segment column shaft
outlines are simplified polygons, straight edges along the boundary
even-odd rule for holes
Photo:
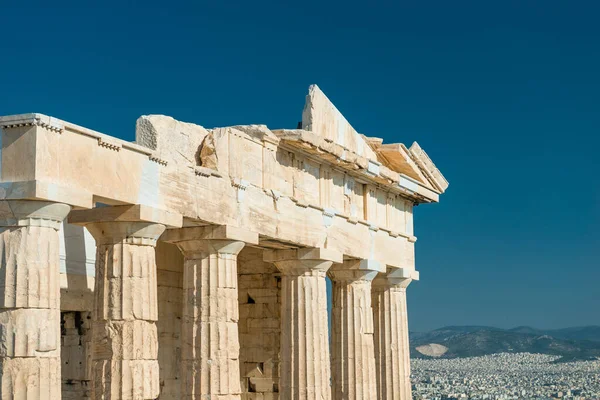
[[[92,362],[92,398],[121,400],[156,399],[159,394],[158,342],[156,323],[158,314],[157,305],[157,285],[155,253],[156,240],[165,229],[165,225],[143,222],[103,222],[86,225],[97,241],[95,294],[92,334],[93,339]]]
[[[0,399],[20,399],[35,400],[61,397],[59,255],[59,240],[58,231],[61,222],[71,209],[68,205],[38,201],[1,201],[0,206],[0,378]]]
[[[239,343],[238,328],[239,312],[237,280],[237,255],[244,245],[242,241],[213,240],[178,242],[185,256],[183,287],[184,291],[182,333],[182,396],[186,399],[202,399],[227,400],[240,399],[241,393],[239,357]]]
[[[333,283],[333,313],[332,336],[333,398],[341,400],[371,400],[377,392],[373,332],[373,313],[371,305],[371,281],[377,272],[356,270],[336,270],[331,272]]]
[[[282,318],[280,394],[282,400],[319,399],[331,399],[329,349],[326,286],[324,271],[308,271],[302,275],[282,275]]]
[[[332,250],[315,248],[308,249],[265,251],[264,255],[265,261],[272,262],[282,273],[282,287],[280,373],[280,400],[331,400],[331,382],[326,283],[326,273],[334,261],[342,263],[342,255]]]
[[[412,279],[406,279],[399,282],[390,282],[384,277],[377,277],[373,283],[372,295],[373,299],[375,352],[379,400],[408,400],[412,399],[410,376],[410,355],[406,298],[406,288]]]
[[[258,244],[258,234],[234,226],[217,226],[189,227],[167,231],[164,241],[176,244],[184,254],[182,345],[182,361],[181,365],[182,383],[182,399],[240,400],[241,395],[238,324],[239,316],[237,265],[237,256],[246,243]]]

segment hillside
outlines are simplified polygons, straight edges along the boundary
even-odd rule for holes
[[[600,356],[600,327],[593,327],[571,328],[555,330],[540,330],[528,327],[519,327],[506,330],[497,328],[481,326],[450,326],[424,333],[411,333],[411,356],[416,357],[441,357],[446,358],[479,356],[497,353],[518,353],[522,352],[554,355],[562,357],[561,361],[593,359]]]
[[[558,339],[579,340],[586,340],[600,342],[600,326],[591,326],[577,327],[549,330],[542,330],[526,326],[521,326],[508,330],[512,332],[526,333],[551,336]]]

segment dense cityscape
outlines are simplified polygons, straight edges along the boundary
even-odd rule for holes
[[[558,357],[547,355],[523,353],[503,353],[478,357],[447,359],[415,359],[411,360],[413,392],[413,399],[420,400],[463,399],[504,399],[600,399],[600,360],[563,363],[555,363]]]

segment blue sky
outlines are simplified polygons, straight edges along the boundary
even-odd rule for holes
[[[600,192],[599,188],[600,108],[600,3],[589,1],[525,1],[331,2],[296,1],[292,2],[98,2],[96,7],[82,2],[2,2],[0,6],[0,115],[29,112],[45,113],[128,140],[133,140],[135,121],[141,114],[160,113],[209,127],[262,122],[272,128],[296,127],[309,84],[317,83],[359,131],[392,142],[420,142],[451,183],[439,205],[423,205],[416,208],[417,264],[422,280],[409,286],[410,329],[423,330],[451,324],[484,324],[506,327],[526,324],[546,329],[600,323]]]

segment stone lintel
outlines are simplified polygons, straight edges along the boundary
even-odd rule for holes
[[[168,229],[161,238],[162,241],[174,243],[185,241],[198,240],[229,240],[238,241],[253,245],[258,245],[259,241],[259,237],[258,233],[241,228],[228,225],[206,225],[208,226],[194,227],[187,227],[176,229]]]
[[[368,271],[372,271],[380,273],[386,271],[386,265],[376,260],[372,259],[348,259],[343,261],[343,263],[337,263],[332,266],[331,271],[345,270]]]
[[[231,189],[229,170],[220,171],[222,178],[214,179],[215,171],[198,167],[194,163],[184,164],[176,168],[172,158],[159,155],[170,163],[164,168],[149,158],[156,151],[133,144],[66,122],[62,121],[65,129],[61,136],[39,126],[32,126],[31,140],[37,140],[36,145],[21,143],[24,150],[15,149],[6,142],[3,151],[3,172],[4,182],[0,184],[0,199],[24,199],[54,201],[71,205],[76,209],[92,209],[94,199],[110,205],[148,204],[183,215],[191,220],[218,225],[230,224],[244,227],[270,239],[300,247],[328,246],[356,258],[375,258],[389,265],[404,266],[391,248],[405,244],[382,226],[371,240],[363,240],[364,230],[357,215],[346,215],[346,210],[336,208],[336,217],[331,217],[331,212],[323,213],[323,218],[313,218],[314,208],[321,207],[320,202],[310,196],[296,199],[289,183],[280,180],[280,168],[270,169],[280,163],[268,153],[262,154],[263,183],[248,189],[242,205],[238,203],[243,191]],[[34,154],[38,151],[38,160],[30,156],[29,171],[26,175],[20,166],[23,154]],[[119,144],[121,151],[109,151],[98,146],[99,141],[106,142],[110,140]],[[319,162],[327,168],[334,168],[338,173],[345,168],[331,157],[331,167],[326,161]],[[340,157],[352,158],[341,146],[323,140],[323,146],[336,146],[340,148]],[[124,176],[120,170],[109,165],[131,165],[131,173]],[[15,132],[3,131],[5,139],[14,137],[25,128],[16,128]],[[319,190],[331,190],[330,182],[320,180]],[[357,182],[359,174],[348,171],[349,182]],[[313,208],[302,208],[301,203],[320,203]],[[23,118],[7,118],[6,123],[19,123]],[[23,187],[33,186],[32,195],[24,194]],[[231,173],[233,177],[245,177],[244,170]],[[210,175],[209,180],[197,176],[193,171],[200,175]],[[322,161],[326,153],[315,155]],[[302,221],[302,229],[296,229],[298,221]],[[282,193],[273,199],[274,190]],[[44,146],[47,141],[54,151]],[[83,153],[86,163],[80,164]],[[242,226],[234,221],[244,221]],[[354,191],[348,186],[348,194]],[[338,196],[332,192],[329,196]],[[352,214],[351,207],[347,213]]]
[[[272,250],[265,251],[263,257],[264,261],[273,263],[281,261],[295,261],[293,260],[306,261],[312,260],[321,261],[330,261],[336,263],[343,263],[343,255],[339,251],[331,249],[321,248],[302,248],[300,249]]]
[[[170,227],[181,227],[183,222],[182,215],[144,205],[136,204],[138,205],[128,205],[104,207],[99,207],[87,210],[79,210],[71,212],[68,219],[69,224],[84,225],[101,222],[141,222],[161,224]]]
[[[88,192],[80,189],[59,185],[53,182],[38,180],[32,180],[28,181],[0,182],[0,199],[7,200],[34,200],[47,201],[67,204],[76,207],[87,208],[91,208],[93,205],[92,195]]]
[[[390,279],[406,279],[419,280],[419,272],[413,269],[405,268],[389,268],[386,275]]]
[[[350,259],[345,261],[342,263],[334,263],[328,272],[331,279],[335,282],[344,282],[348,283],[352,282],[371,281],[379,274],[377,273],[385,272],[386,268],[385,264],[383,264],[375,260],[369,259]]]

